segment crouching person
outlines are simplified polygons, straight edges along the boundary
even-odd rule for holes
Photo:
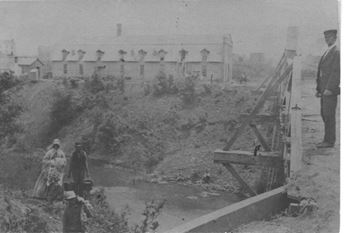
[[[82,198],[77,196],[74,191],[66,191],[65,194],[66,206],[63,215],[63,233],[85,233],[85,227],[82,220],[82,211],[84,211],[86,215],[86,217],[91,217],[91,206],[88,201],[86,201]]]

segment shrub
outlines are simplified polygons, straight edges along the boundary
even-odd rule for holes
[[[136,224],[133,228],[132,226],[131,232],[135,233],[139,233],[156,232],[156,230],[159,226],[157,219],[160,213],[160,212],[164,205],[166,201],[164,200],[160,201],[156,201],[152,200],[153,201],[147,202],[145,204],[145,208],[142,214],[144,218],[140,224]]]
[[[110,232],[125,233],[142,233],[155,232],[159,225],[157,219],[165,203],[165,200],[159,201],[154,201],[154,200],[145,203],[145,208],[142,213],[143,217],[142,221],[138,223],[133,226],[129,226],[128,221],[128,215],[130,214],[128,208],[124,210],[120,213],[116,213],[112,211],[106,199],[106,195],[104,193],[104,188],[99,188],[101,189],[93,190],[90,201],[94,209],[93,213],[93,217],[89,219],[86,223],[89,232],[106,233]]]
[[[104,193],[104,189],[102,188],[93,191],[91,196],[90,201],[94,209],[93,213],[93,217],[89,219],[86,223],[87,229],[88,227],[89,232],[105,233],[110,232],[126,233],[130,232],[129,229],[127,217],[128,213],[124,211],[120,215],[111,210],[108,203],[106,199],[106,195]]]
[[[15,134],[19,132],[21,132],[22,128],[21,127],[16,120],[23,110],[21,106],[16,104],[12,102],[6,97],[2,97],[1,99],[0,112],[0,140],[1,140],[7,137],[10,138]]]
[[[108,117],[98,128],[97,139],[100,145],[103,149],[106,152],[116,154],[120,153],[121,145],[127,142],[131,137],[127,132],[127,126],[120,123],[115,119],[112,117]]]
[[[182,88],[179,90],[180,96],[184,105],[190,105],[194,103],[196,99],[195,87],[196,83],[197,76],[190,75],[190,76],[185,77],[185,80]]]
[[[153,95],[156,96],[160,96],[170,94],[175,94],[179,91],[178,90],[174,82],[174,78],[173,75],[169,75],[168,78],[164,72],[159,72],[157,76],[155,77],[155,81],[153,85]]]
[[[11,73],[5,72],[0,75],[0,142],[7,138],[8,146],[11,146],[15,141],[13,136],[17,133],[21,132],[22,128],[21,127],[16,120],[23,110],[21,106],[13,102],[11,98],[9,93],[6,93],[6,91],[18,84],[18,80],[15,80]]]
[[[155,78],[153,86],[153,95],[156,96],[161,96],[167,93],[168,85],[168,81],[165,73],[163,72],[159,72],[157,76]]]
[[[56,95],[56,100],[52,105],[50,113],[50,122],[51,122],[47,133],[48,135],[47,140],[49,140],[57,134],[60,129],[69,124],[75,119],[84,111],[85,107],[84,103],[83,102],[79,103],[75,103],[72,99],[72,95],[69,93],[67,93],[58,92],[54,95]]]
[[[118,79],[117,77],[116,86],[116,87],[120,92],[122,95],[125,91],[125,77],[119,77]]]
[[[0,75],[0,93],[3,93],[4,91],[9,89],[15,86],[18,82],[11,73],[5,72],[1,74]]]
[[[91,93],[95,94],[105,89],[105,86],[101,79],[97,74],[93,74],[90,81],[89,79],[88,79],[85,84],[86,89],[90,91]]]

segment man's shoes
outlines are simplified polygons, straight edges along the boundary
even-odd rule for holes
[[[316,144],[317,148],[330,148],[334,147],[334,143],[324,142],[320,142],[322,143],[318,143],[317,146]]]

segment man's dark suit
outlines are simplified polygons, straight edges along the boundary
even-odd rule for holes
[[[340,87],[339,89],[340,79],[340,53],[337,47],[333,47],[327,54],[322,56],[319,63],[318,67],[317,78],[317,86],[316,88],[317,92],[321,94],[321,115],[324,122],[324,131],[325,129],[324,142],[334,144],[336,137],[336,118],[335,120],[337,101],[337,97],[340,93]],[[327,96],[323,94],[326,89],[332,92],[332,95]]]

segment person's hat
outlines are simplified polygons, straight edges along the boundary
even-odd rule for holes
[[[72,199],[77,197],[74,191],[65,191],[64,194],[65,199],[67,200]]]
[[[335,29],[330,29],[332,30],[328,30],[324,31],[324,35],[331,35],[334,34],[332,35],[337,35],[337,30]]]
[[[75,142],[75,146],[82,146],[81,142]]]
[[[59,145],[60,147],[60,140],[58,139],[54,139],[52,144],[55,145]]]

